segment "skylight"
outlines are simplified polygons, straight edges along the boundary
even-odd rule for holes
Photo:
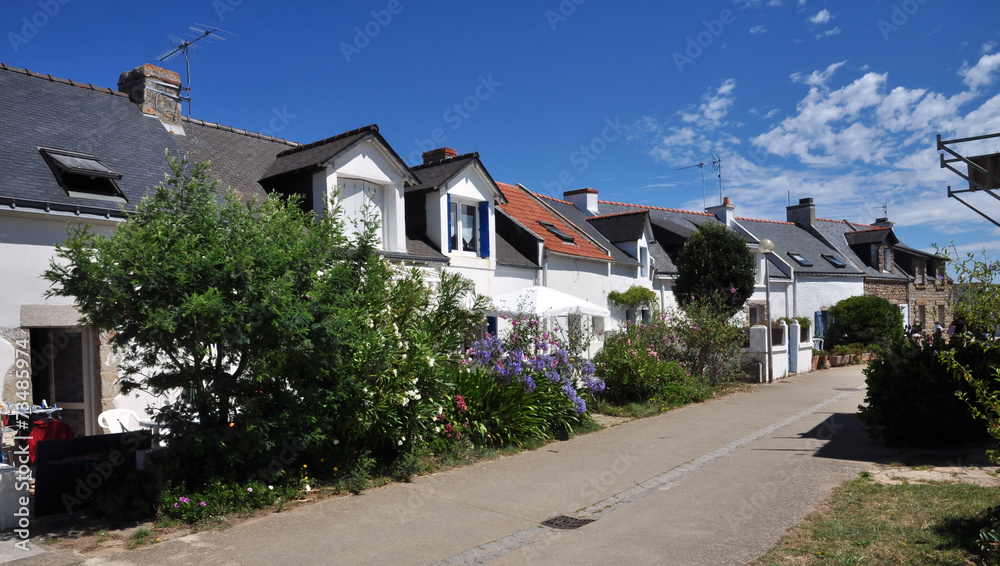
[[[823,258],[836,268],[846,268],[846,263],[834,256],[829,254],[820,254]]]
[[[106,200],[123,203],[128,202],[115,181],[122,179],[122,175],[101,162],[98,158],[92,155],[60,149],[40,148],[41,153],[52,170],[61,187],[65,190],[70,197]]]
[[[552,223],[548,222],[543,222],[539,221],[539,224],[545,228],[550,232],[560,238],[563,242],[574,243],[574,237],[562,231],[555,227]]]
[[[793,259],[798,264],[803,267],[811,267],[814,265],[810,261],[805,258],[800,254],[795,252],[787,252],[787,255]]]

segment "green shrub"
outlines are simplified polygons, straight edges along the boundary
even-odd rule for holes
[[[831,346],[859,343],[864,345],[887,344],[902,338],[904,330],[902,313],[897,306],[880,297],[872,296],[856,296],[842,300],[829,309],[833,320],[826,333],[826,342]]]
[[[859,406],[859,414],[871,437],[881,439],[889,445],[918,447],[955,445],[984,437],[985,426],[973,417],[968,407],[956,394],[970,395],[973,387],[957,378],[939,354],[945,343],[940,340],[932,347],[922,348],[909,340],[898,340],[892,346],[884,348],[865,370],[867,388],[866,405]],[[955,358],[982,368],[988,367],[989,363],[974,349],[963,345],[954,352]],[[995,356],[995,361],[1000,362],[1000,356]]]
[[[184,485],[177,486],[169,485],[161,492],[159,504],[160,514],[164,517],[190,524],[198,523],[208,519],[234,513],[248,513],[271,506],[281,497],[287,497],[291,493],[288,488],[256,482],[236,484],[217,481],[210,483],[200,490],[189,490]]]

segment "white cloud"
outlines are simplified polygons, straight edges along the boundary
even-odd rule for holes
[[[981,51],[983,55],[987,55],[995,51],[997,46],[997,41],[990,41],[985,43],[981,47]]]
[[[696,109],[683,110],[678,113],[682,121],[689,123],[696,123],[703,128],[714,129],[720,126],[723,122],[734,103],[733,92],[736,86],[736,81],[730,78],[723,81],[719,88],[703,95],[702,101]]]
[[[767,32],[767,29],[762,25],[757,25],[749,29],[749,33],[754,34],[763,34]]]
[[[824,37],[829,37],[839,35],[842,29],[838,26],[833,28],[829,29],[822,33],[815,35],[816,39],[820,39]]]
[[[824,24],[829,22],[831,18],[831,15],[829,11],[824,9],[809,18],[809,21],[814,24]]]
[[[847,62],[846,61],[830,64],[824,71],[814,71],[807,76],[803,76],[802,73],[795,73],[791,75],[792,82],[801,82],[811,86],[824,87],[827,82],[836,71]]]
[[[994,78],[993,74],[1000,66],[1000,53],[983,55],[977,63],[971,69],[966,62],[958,72],[959,75],[963,77],[963,81],[971,90],[976,91],[982,86],[987,86],[992,84]]]

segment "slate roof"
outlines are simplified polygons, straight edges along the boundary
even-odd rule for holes
[[[599,210],[603,216],[629,212],[646,211],[652,227],[654,242],[649,248],[650,257],[654,260],[656,274],[674,277],[678,272],[675,263],[686,240],[692,232],[705,222],[718,222],[714,214],[646,205],[625,203],[610,201],[599,201]]]
[[[523,225],[498,208],[495,215],[496,229],[496,239],[497,245],[496,258],[497,264],[517,267],[539,268],[538,249],[538,243],[543,241]]]
[[[187,151],[192,161],[211,161],[211,170],[215,179],[220,181],[219,190],[222,195],[231,186],[240,197],[248,200],[254,197],[266,198],[268,192],[258,183],[277,154],[299,144],[281,139],[200,120],[182,117],[185,136],[176,136],[176,141]]]
[[[320,166],[367,139],[376,139],[407,172],[411,183],[419,182],[417,178],[412,175],[402,160],[380,134],[377,124],[366,126],[314,142],[287,149],[279,153],[260,179],[261,183],[282,175],[304,171],[308,172],[318,170]]]
[[[118,203],[99,199],[70,197],[60,185],[39,151],[40,146],[85,153],[93,156],[123,176],[116,182],[128,202],[120,206],[131,212],[149,189],[162,181],[168,169],[164,157],[165,149],[174,152],[181,150],[174,137],[166,131],[157,119],[143,116],[126,95],[113,90],[100,88],[0,64],[0,126],[4,134],[0,137],[0,203],[8,207],[13,200],[16,207],[76,213],[122,217]]]
[[[542,239],[546,248],[552,251],[568,255],[598,260],[613,261],[613,257],[593,243],[584,233],[577,230],[572,224],[561,219],[535,199],[527,190],[520,187],[503,183],[496,184],[508,202],[500,205],[501,210],[523,225],[535,236]],[[573,237],[574,242],[566,242],[540,224],[542,222],[551,223],[555,228]]]
[[[815,230],[826,239],[843,254],[851,258],[853,263],[863,270],[865,276],[871,278],[909,281],[909,276],[899,270],[888,273],[880,271],[877,267],[870,266],[871,260],[868,254],[860,255],[858,249],[869,246],[871,241],[880,242],[887,238],[891,228],[879,228],[868,225],[851,224],[845,220],[835,220],[816,218]],[[861,243],[853,245],[849,243],[849,237]],[[847,235],[862,232],[858,235]],[[891,239],[895,240],[894,234]]]
[[[386,251],[381,251],[382,255],[388,258],[406,261],[440,263],[447,263],[450,261],[448,257],[440,253],[433,244],[426,236],[418,237],[406,235],[406,253]]]
[[[864,272],[856,257],[847,254],[829,244],[806,229],[802,228],[791,222],[775,221],[737,217],[735,221],[754,237],[758,242],[763,239],[769,239],[774,243],[775,249],[769,261],[769,275],[773,278],[787,277],[784,272],[777,269],[773,264],[776,260],[788,265],[798,274],[844,277],[861,277]],[[813,265],[804,267],[790,257],[789,253],[798,254]],[[830,256],[844,263],[844,267],[837,267],[823,256]]]
[[[611,243],[599,230],[588,222],[587,218],[592,216],[589,212],[581,210],[570,202],[537,193],[532,193],[547,206],[555,212],[568,220],[576,228],[585,233],[607,250],[617,266],[638,267],[638,260]]]
[[[638,210],[621,212],[607,215],[593,216],[587,218],[588,223],[595,227],[612,243],[636,241],[642,238],[648,219],[648,208]]]
[[[898,243],[898,239],[894,235],[891,229],[887,227],[844,232],[844,236],[849,245],[872,244],[881,244],[883,243],[894,244]]]

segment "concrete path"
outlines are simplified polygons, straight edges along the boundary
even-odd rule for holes
[[[864,380],[860,365],[796,376],[758,389],[549,445],[539,450],[372,490],[361,495],[335,498],[243,523],[227,530],[201,533],[110,556],[65,562],[110,566],[153,564],[352,564],[644,564],[744,564],[767,551],[783,533],[824,500],[835,486],[893,455],[867,443],[854,415],[864,396]],[[562,530],[540,525],[559,515],[594,520],[576,529]],[[70,558],[53,554],[37,564]]]

